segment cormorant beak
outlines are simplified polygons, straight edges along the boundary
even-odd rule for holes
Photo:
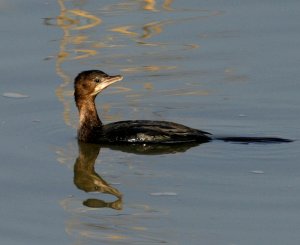
[[[124,77],[120,75],[117,75],[113,76],[109,76],[104,79],[104,81],[100,82],[95,88],[95,92],[92,94],[96,95],[97,94],[107,87],[114,83],[122,80],[123,78]]]

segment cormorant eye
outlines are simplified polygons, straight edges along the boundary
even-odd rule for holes
[[[94,80],[97,84],[98,82],[99,84],[100,80],[99,78],[95,78]]]

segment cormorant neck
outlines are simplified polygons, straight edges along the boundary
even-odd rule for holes
[[[82,100],[83,99],[78,99],[76,102],[77,107],[79,111],[79,115],[80,119],[79,121],[81,126],[85,124],[86,124],[93,127],[101,126],[103,124],[102,123],[98,115],[95,103],[95,97],[93,98],[89,98]]]
[[[93,131],[94,128],[103,126],[102,125],[102,123],[98,115],[95,103],[95,97],[90,97],[86,98],[76,98],[76,103],[79,113],[79,121],[78,136],[79,140],[84,141],[85,141],[92,135]]]

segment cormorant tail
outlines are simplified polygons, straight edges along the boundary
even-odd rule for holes
[[[213,137],[213,139],[220,140],[225,142],[240,143],[246,144],[253,143],[269,144],[270,143],[286,143],[293,142],[293,140],[284,138],[274,137],[254,137],[248,136],[247,137],[231,136],[233,137],[229,136],[230,137],[224,136],[226,137]]]

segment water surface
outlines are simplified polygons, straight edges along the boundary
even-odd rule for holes
[[[299,188],[299,96],[300,58],[299,45],[300,35],[298,29],[300,4],[296,1],[253,1],[246,3],[231,1],[105,1],[31,1],[2,1],[0,5],[1,41],[0,125],[1,133],[1,210],[0,234],[3,244],[185,244],[300,244]],[[297,140],[289,144],[235,144],[216,141],[189,148],[165,149],[165,154],[134,154],[128,150],[96,146],[78,146],[75,136],[78,117],[73,98],[73,78],[84,69],[100,69],[110,74],[122,74],[126,79],[107,90],[96,100],[103,122],[130,119],[153,119],[174,121],[221,135],[278,136]]]

